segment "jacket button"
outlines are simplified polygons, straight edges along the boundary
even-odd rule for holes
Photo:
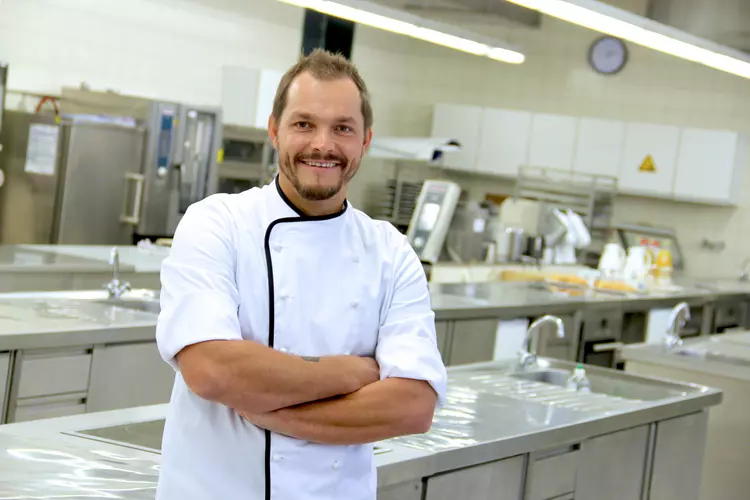
[[[274,251],[279,252],[281,252],[282,248],[282,245],[278,244],[277,244],[273,246]]]
[[[335,460],[332,466],[333,470],[339,470],[340,468],[340,462]]]
[[[284,347],[282,347],[278,350],[283,353],[287,353],[288,351],[288,349]]]
[[[354,255],[352,256],[352,260],[354,263],[358,263],[359,261],[360,260],[358,255]]]
[[[272,460],[276,462],[280,461],[282,457],[278,454],[274,454],[276,455],[273,455]]]
[[[287,292],[282,292],[279,295],[279,297],[281,300],[285,300],[289,298],[289,296]]]
[[[352,301],[351,303],[351,307],[353,308],[357,308],[359,304],[359,302],[357,301]]]

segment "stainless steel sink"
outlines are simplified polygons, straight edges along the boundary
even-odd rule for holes
[[[107,299],[109,300],[96,301],[94,302],[109,305],[129,309],[158,314],[160,313],[160,302],[158,300],[145,300],[123,299]]]
[[[615,397],[635,401],[651,401],[684,396],[690,392],[682,385],[660,380],[648,379],[610,370],[605,370],[596,367],[586,366],[586,375],[589,380],[591,393]],[[548,384],[563,388],[567,386],[567,381],[572,369],[550,366],[550,367],[522,372],[515,372],[509,375],[514,378]],[[559,365],[557,361],[545,360],[548,364]]]
[[[568,379],[572,372],[565,370],[551,369],[549,370],[538,370],[513,373],[511,376],[515,378],[550,384],[562,387],[566,387]]]
[[[11,299],[17,299],[65,301],[87,301],[157,314],[160,312],[159,291],[148,289],[135,289],[125,292],[119,299],[111,298],[108,291],[104,289],[96,290],[89,290],[49,291],[8,293],[0,294],[0,298]]]

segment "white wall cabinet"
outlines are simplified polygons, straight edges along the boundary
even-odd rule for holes
[[[588,174],[605,175],[617,177],[624,144],[626,125],[623,121],[601,119],[581,118],[579,125],[575,155],[573,165],[574,171]]]
[[[283,75],[280,71],[242,67],[226,66],[222,68],[221,102],[223,123],[266,129],[268,124],[268,119],[271,114],[276,91]]]
[[[477,166],[477,171],[512,177],[516,177],[520,165],[528,164],[529,156],[529,143],[531,130],[532,116],[531,112],[486,108],[482,117]]]
[[[445,167],[462,170],[472,171],[476,169],[483,109],[477,106],[469,106],[450,104],[439,104],[435,106],[432,127],[432,137],[440,137],[458,140],[462,147],[460,151],[445,153],[443,163]]]
[[[680,127],[641,123],[629,123],[626,128],[625,141],[619,172],[619,190],[626,193],[671,197],[673,189],[680,134]],[[641,166],[650,154],[656,171],[642,171]]]
[[[674,188],[674,198],[690,201],[698,201],[724,203],[737,203],[740,194],[746,147],[745,139],[737,132],[686,128],[682,129]]]
[[[571,170],[573,165],[573,158],[576,145],[579,118],[575,117],[545,114],[534,114],[532,120],[529,150],[529,165],[567,170]]]

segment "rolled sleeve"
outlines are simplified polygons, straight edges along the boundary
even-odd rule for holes
[[[437,393],[439,406],[444,406],[447,387],[447,372],[442,360],[437,344],[434,313],[431,308],[429,289],[423,268],[412,248],[406,241],[406,246],[402,247],[401,262],[395,269],[395,287],[379,335],[376,358],[380,365],[381,379],[395,377],[427,381]]]
[[[215,195],[191,206],[184,215],[175,233],[170,254],[163,262],[161,272],[161,311],[157,323],[156,337],[161,357],[177,371],[179,370],[175,357],[181,350],[190,345],[211,340],[242,340],[238,314],[239,295],[235,277],[236,248],[231,214],[223,201],[223,195]]]

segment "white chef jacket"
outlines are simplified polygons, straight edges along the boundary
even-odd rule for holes
[[[238,194],[216,194],[190,207],[176,230],[170,255],[162,264],[161,312],[157,327],[157,341],[162,356],[177,372],[163,438],[161,470],[157,494],[158,500],[376,500],[376,475],[372,445],[339,446],[317,444],[271,433],[254,426],[226,406],[199,398],[187,388],[174,358],[182,348],[201,341],[249,339],[295,355],[316,356],[348,354],[374,357],[380,365],[381,378],[396,377],[428,381],[437,393],[440,406],[444,403],[447,374],[437,347],[434,317],[423,267],[405,237],[386,222],[375,221],[346,203],[340,212],[329,216],[311,217],[294,208],[276,182]]]

